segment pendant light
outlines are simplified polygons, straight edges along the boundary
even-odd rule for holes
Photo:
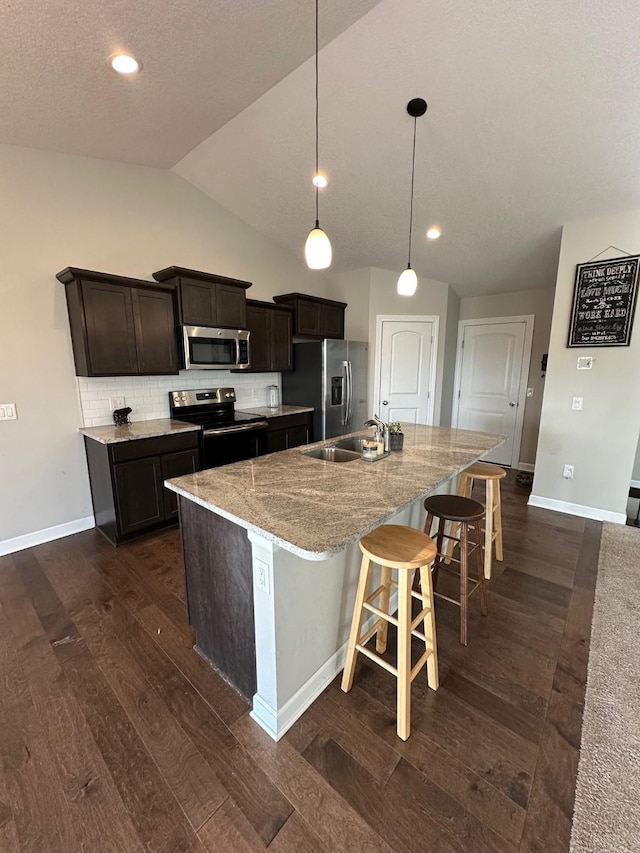
[[[305,257],[307,265],[310,269],[324,269],[330,266],[332,258],[332,248],[328,237],[319,224],[319,189],[321,182],[316,180],[319,175],[319,157],[318,153],[319,147],[318,93],[319,89],[318,82],[319,77],[318,70],[318,47],[319,15],[318,10],[319,0],[315,0],[315,171],[314,180],[316,199],[316,213],[315,226],[308,235],[305,246]]]
[[[411,296],[415,294],[417,287],[417,276],[411,265],[412,230],[413,210],[415,165],[416,135],[417,117],[423,116],[427,110],[427,104],[425,100],[421,98],[413,98],[407,105],[407,113],[414,118],[412,161],[411,186],[409,230],[408,261],[407,267],[401,274],[398,279],[397,286],[397,294],[405,296]]]

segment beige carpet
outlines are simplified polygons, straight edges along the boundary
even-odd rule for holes
[[[638,853],[640,849],[640,529],[604,523],[599,561],[580,757],[571,843],[571,853]]]

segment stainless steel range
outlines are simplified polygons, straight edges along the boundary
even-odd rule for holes
[[[195,390],[186,390],[169,392],[171,418],[199,425],[201,429],[200,438],[201,464],[202,468],[211,468],[259,456],[267,452],[267,423],[263,417],[235,411],[236,394],[232,387]]]

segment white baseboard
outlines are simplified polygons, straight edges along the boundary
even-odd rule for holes
[[[636,488],[640,488],[640,480],[631,480],[630,485],[632,487]]]
[[[529,505],[554,511],[596,520],[605,521],[624,525],[626,522],[626,514],[601,509],[542,497],[531,494],[528,501]]]
[[[525,472],[534,473],[534,465],[530,463],[518,462],[516,466],[515,466],[517,470],[523,471]]]
[[[95,527],[95,520],[93,515],[69,522],[16,537],[0,541],[0,557],[5,555],[51,541]]]
[[[343,670],[346,658],[348,642],[345,642],[298,690],[280,709],[275,709],[262,699],[258,693],[253,696],[253,708],[249,715],[277,742],[301,716],[323,691],[330,682]],[[397,608],[397,589],[390,595],[390,612],[394,613]],[[373,615],[363,622],[362,630],[367,630],[377,618]]]

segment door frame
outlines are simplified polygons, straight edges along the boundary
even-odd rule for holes
[[[457,428],[458,423],[462,368],[462,344],[465,328],[469,326],[486,325],[495,325],[519,322],[525,322],[525,333],[523,349],[523,356],[517,401],[517,410],[511,462],[510,467],[515,468],[519,465],[526,401],[526,396],[532,349],[535,315],[515,315],[513,316],[480,318],[464,320],[460,320],[458,324],[458,335],[454,381],[454,397],[452,413],[452,427]]]
[[[434,425],[437,372],[437,363],[439,328],[439,315],[376,315],[376,339],[374,361],[374,407],[380,399],[382,356],[382,330],[384,322],[431,322],[433,326],[433,333],[431,343],[431,364],[429,380],[429,385],[431,389],[428,400],[427,413],[427,420],[430,425]]]

